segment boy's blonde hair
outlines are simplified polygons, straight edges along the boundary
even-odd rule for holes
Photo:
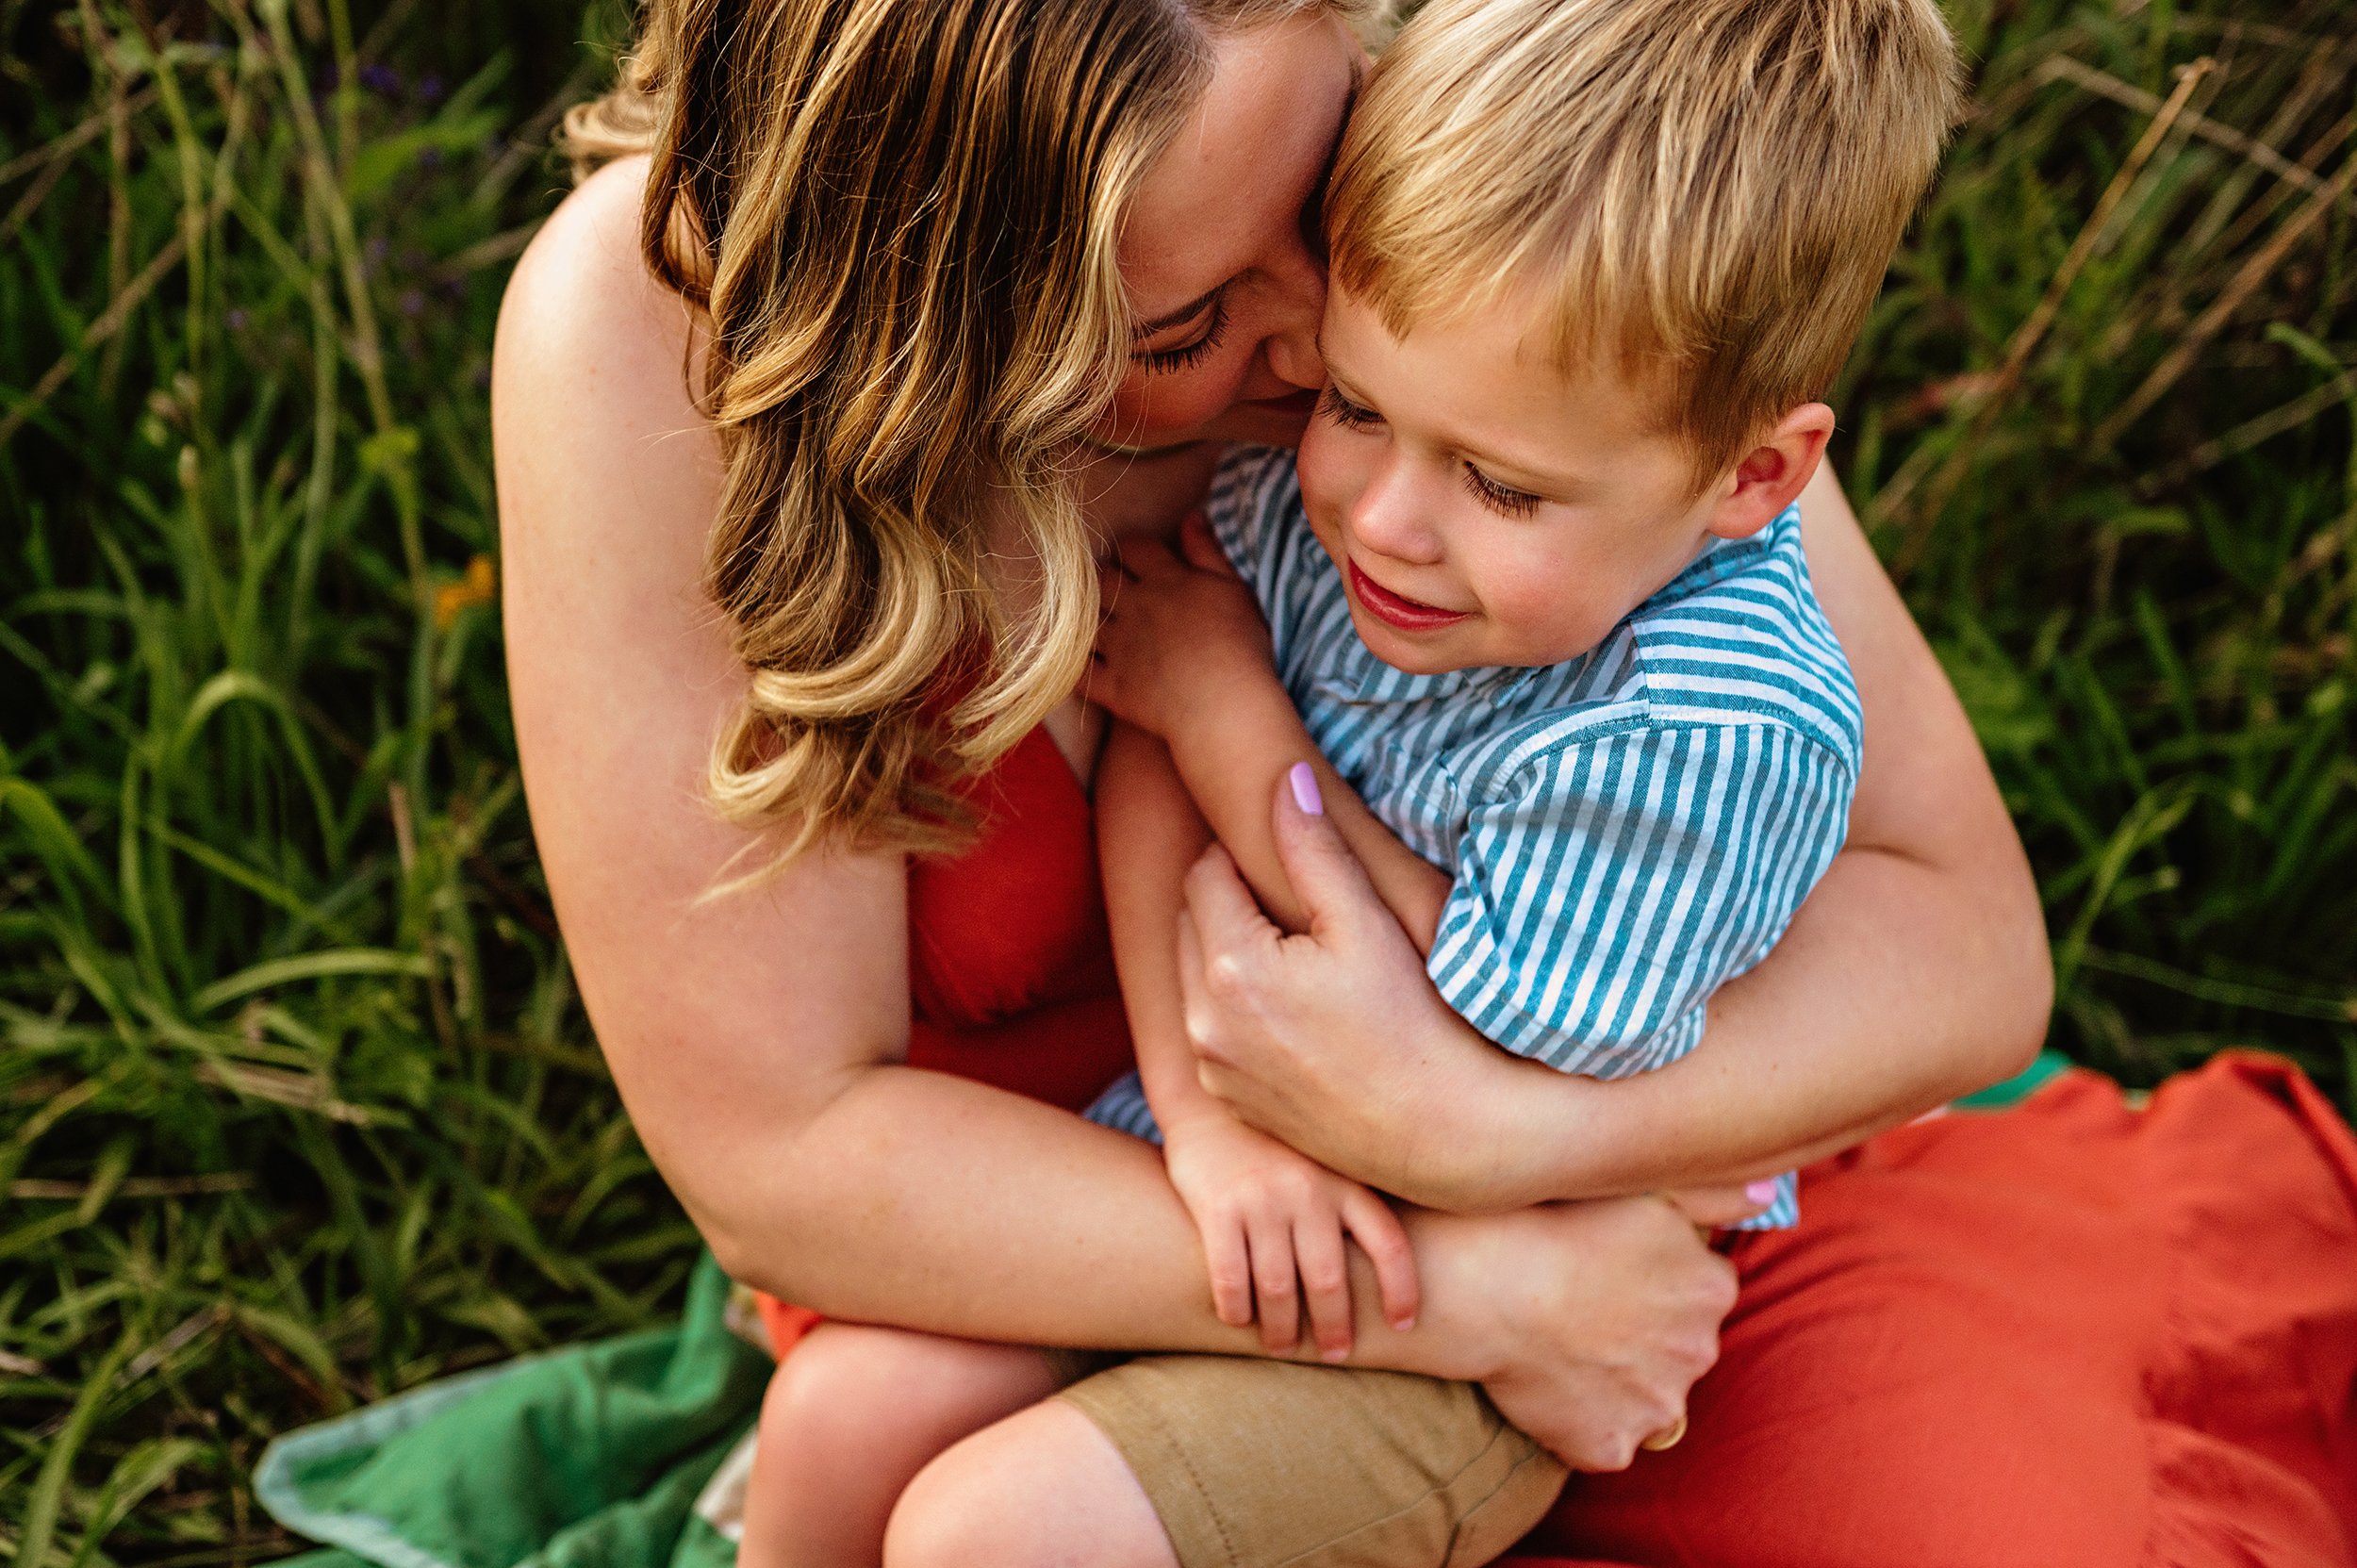
[[[1959,106],[1957,55],[1934,0],[1436,0],[1406,25],[1367,85],[1339,157],[1327,211],[1336,283],[1371,303],[1396,334],[1534,287],[1548,309],[1545,339],[1566,370],[1607,350],[1624,371],[1667,394],[1670,422],[1695,450],[1698,478],[1720,473],[1781,414],[1827,391],[1864,322],[1897,243],[1928,187]]]

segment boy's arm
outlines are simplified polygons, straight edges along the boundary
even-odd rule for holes
[[[1263,666],[1243,666],[1231,673],[1217,708],[1199,710],[1204,717],[1175,724],[1165,741],[1187,791],[1270,916],[1282,929],[1293,933],[1309,930],[1309,913],[1290,883],[1277,854],[1267,806],[1271,792],[1294,765],[1307,761],[1315,772],[1324,810],[1365,869],[1377,893],[1421,954],[1429,952],[1450,888],[1451,877],[1406,847],[1367,807],[1320,753],[1275,674]]]
[[[1311,763],[1327,807],[1393,915],[1421,950],[1429,949],[1450,881],[1392,835],[1328,766],[1304,728],[1273,666],[1270,635],[1259,602],[1199,513],[1182,528],[1181,555],[1154,541],[1134,541],[1124,550],[1119,575],[1109,586],[1089,692],[1113,713],[1165,743],[1192,798],[1272,916],[1287,931],[1306,930],[1304,910],[1277,859],[1266,809],[1267,790],[1299,762]],[[1247,562],[1256,547],[1246,536],[1232,545]]]
[[[1110,734],[1097,772],[1098,839],[1115,958],[1146,1098],[1163,1135],[1166,1170],[1199,1228],[1217,1313],[1228,1324],[1261,1322],[1264,1345],[1276,1352],[1292,1347],[1303,1316],[1327,1360],[1347,1356],[1353,1342],[1346,1237],[1356,1240],[1374,1266],[1377,1296],[1395,1326],[1412,1322],[1420,1300],[1414,1260],[1399,1218],[1378,1197],[1243,1123],[1198,1081],[1199,1067],[1185,1034],[1176,953],[1186,871],[1211,840],[1159,740],[1122,722]]]
[[[1206,1111],[1228,1116],[1227,1108],[1202,1089],[1185,1036],[1175,946],[1186,871],[1213,838],[1157,738],[1126,722],[1113,723],[1098,762],[1095,789],[1098,849],[1114,957],[1143,1085],[1156,1118],[1164,1131]]]

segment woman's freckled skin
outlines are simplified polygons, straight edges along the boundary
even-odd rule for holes
[[[1325,267],[1303,223],[1329,164],[1364,56],[1345,27],[1331,15],[1316,15],[1232,34],[1214,42],[1215,68],[1202,99],[1147,174],[1130,208],[1119,256],[1136,319],[1149,322],[1216,293],[1224,326],[1192,363],[1161,371],[1133,362],[1100,429],[1101,440],[1121,447],[1161,449],[1211,439],[1294,443],[1305,426],[1310,392],[1324,383],[1314,341],[1325,298]],[[1166,351],[1203,342],[1213,310],[1210,308],[1141,341],[1142,351]],[[1240,167],[1256,171],[1252,180],[1238,183]]]

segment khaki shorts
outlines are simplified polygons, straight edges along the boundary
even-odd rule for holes
[[[1566,1469],[1503,1417],[1477,1386],[1403,1374],[1215,1356],[1147,1356],[1095,1372],[1061,1393],[1112,1439],[1146,1489],[1184,1568],[1475,1568],[1498,1556],[1540,1521],[1565,1483]]]

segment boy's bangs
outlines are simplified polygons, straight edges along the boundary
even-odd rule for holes
[[[1326,208],[1334,280],[1378,310],[1393,333],[1483,307],[1527,288],[1540,290],[1539,331],[1565,368],[1609,361],[1670,390],[1669,416],[1706,474],[1734,461],[1750,436],[1830,388],[1881,284],[1884,268],[1928,182],[1957,104],[1954,55],[1933,0],[1430,0],[1376,68],[1345,136]]]

